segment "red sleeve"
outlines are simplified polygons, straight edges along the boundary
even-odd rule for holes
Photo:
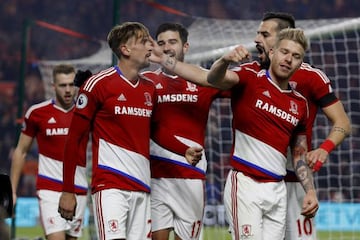
[[[186,150],[190,147],[186,145],[179,141],[174,137],[173,136],[166,139],[162,139],[164,140],[159,142],[155,141],[158,139],[153,139],[154,141],[162,147],[170,151],[185,157]]]
[[[86,144],[81,144],[87,142],[89,138],[90,126],[90,120],[87,119],[78,114],[74,113],[71,124],[69,129],[69,133],[64,149],[63,175],[63,191],[66,192],[75,193],[75,187],[74,182],[76,166],[81,165],[87,160],[82,158],[86,157]]]

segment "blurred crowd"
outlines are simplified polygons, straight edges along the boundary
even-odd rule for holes
[[[36,64],[37,60],[45,60],[72,59],[88,56],[97,51],[98,47],[96,40],[105,40],[107,32],[115,22],[130,21],[138,21],[145,24],[153,35],[159,23],[169,21],[181,22],[188,27],[196,17],[235,19],[260,19],[265,11],[283,11],[290,12],[298,19],[359,17],[360,0],[320,0],[316,1],[304,0],[272,0],[266,1],[238,0],[194,0],[190,1],[162,0],[151,1],[145,0],[115,0],[111,1],[93,0],[88,1],[74,0],[53,1],[39,0],[2,0],[0,6],[0,129],[1,133],[0,144],[0,172],[9,173],[11,154],[19,132],[18,101],[23,102],[23,112],[31,105],[44,99],[44,90],[40,74]],[[24,173],[26,180],[19,195],[28,196],[33,196],[33,177],[36,170],[36,146],[33,151],[28,157],[30,161]],[[87,40],[81,39],[48,29],[36,24],[36,21],[42,21],[69,29],[92,37]],[[17,87],[21,74],[20,68],[21,60],[25,54],[27,61],[25,72],[25,94],[24,99],[20,99],[17,93]],[[27,52],[23,52],[22,45],[27,44]],[[25,43],[24,35],[28,37]]]
[[[19,66],[21,55],[21,47],[23,39],[23,31],[26,21],[32,25],[29,38],[29,50],[26,56],[30,62],[39,59],[60,59],[75,58],[88,55],[97,49],[90,41],[78,40],[36,25],[33,21],[42,21],[64,27],[89,36],[95,39],[106,40],[106,35],[114,22],[131,21],[139,21],[144,23],[153,34],[158,24],[167,21],[175,21],[180,22],[187,26],[193,21],[194,17],[201,17],[235,19],[260,19],[265,11],[286,11],[291,13],[298,19],[357,17],[359,16],[358,10],[360,6],[360,0],[321,0],[317,1],[303,0],[282,0],[260,1],[244,0],[240,1],[232,0],[194,0],[190,1],[148,0],[117,0],[109,1],[93,0],[89,1],[73,0],[56,1],[34,0],[3,0],[0,6],[0,57],[1,61],[0,70],[0,81],[16,81],[19,77]],[[182,16],[163,7],[165,6],[188,15]]]

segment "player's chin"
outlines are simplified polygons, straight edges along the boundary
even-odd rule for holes
[[[266,55],[263,53],[259,53],[258,56],[258,58],[260,62],[264,62],[266,59]]]
[[[73,98],[71,97],[64,97],[63,100],[64,104],[67,105],[71,105],[73,102]]]

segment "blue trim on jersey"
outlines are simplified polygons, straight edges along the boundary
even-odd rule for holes
[[[151,189],[150,186],[146,185],[145,183],[134,177],[123,172],[116,169],[112,168],[108,166],[100,165],[98,165],[98,168],[105,170],[110,171],[123,176],[130,179],[135,182],[142,186],[148,190],[150,193]]]
[[[38,177],[41,178],[49,180],[53,182],[55,182],[60,184],[64,183],[62,181],[52,178],[39,174]]]
[[[270,80],[272,81],[272,79],[269,73],[269,70],[266,70],[266,77]]]
[[[266,77],[273,82],[273,81],[270,75],[269,70],[266,70]],[[291,84],[288,84],[287,89],[288,90],[292,90],[292,89],[290,85]]]
[[[46,179],[50,181],[55,182],[59,184],[63,185],[63,182],[59,180],[52,178],[42,175],[39,174],[38,177],[41,178]],[[82,186],[76,185],[74,185],[76,189],[79,189],[87,191],[89,189],[87,188]]]
[[[271,176],[271,177],[280,181],[284,178],[284,176],[278,175],[271,172],[258,166],[247,161],[238,157],[234,156],[233,155],[233,160],[239,163],[254,169],[267,175]]]
[[[120,76],[124,76],[123,75],[120,69],[116,64],[114,67],[117,72]]]
[[[189,164],[184,163],[177,161],[172,160],[168,158],[161,157],[153,155],[150,155],[150,159],[152,159],[166,162],[177,165],[194,170],[204,175],[205,173],[206,175],[206,172],[201,170],[201,169],[198,168]]]

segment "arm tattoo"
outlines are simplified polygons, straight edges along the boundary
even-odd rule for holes
[[[172,70],[174,70],[177,62],[177,60],[173,57],[168,56],[168,57],[165,62],[164,65],[167,69]]]
[[[295,172],[297,176],[305,191],[306,193],[310,190],[315,189],[314,184],[313,178],[312,171],[309,167],[306,162],[305,157],[307,150],[307,145],[306,136],[304,135],[298,135],[295,140],[292,149],[293,147],[292,155],[296,163],[294,164]]]
[[[304,159],[300,159],[297,163],[295,167],[295,172],[297,176],[305,191],[306,192],[308,192],[310,190],[315,189],[314,184],[312,172],[311,170],[305,162],[305,160]]]
[[[335,126],[332,128],[332,131],[336,132],[335,131],[342,133],[345,137],[348,135],[348,134],[344,128]]]
[[[300,158],[306,154],[307,150],[307,145],[306,136],[304,135],[300,135],[298,136],[297,136],[294,143],[293,144],[293,149],[292,151],[293,157]]]

